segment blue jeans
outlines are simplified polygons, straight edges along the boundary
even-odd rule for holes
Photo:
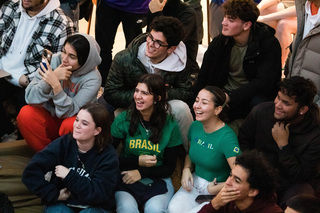
[[[44,212],[47,213],[74,213],[74,211],[64,203],[60,202],[57,203],[49,206],[45,206],[45,208]],[[106,210],[101,208],[88,208],[81,211],[79,212],[82,213],[108,213],[110,212]]]
[[[163,179],[166,183],[168,191],[164,194],[158,195],[151,198],[144,204],[144,213],[158,213],[167,212],[168,205],[174,193],[174,188],[172,184],[171,178],[165,178],[167,179]],[[115,196],[117,209],[117,213],[139,213],[139,208],[137,203],[135,199],[130,193],[123,191],[116,191]]]

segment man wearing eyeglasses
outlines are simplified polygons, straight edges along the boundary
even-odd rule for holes
[[[141,35],[134,39],[128,48],[118,53],[112,62],[106,82],[104,93],[104,98],[110,111],[119,108],[127,108],[133,100],[133,95],[136,84],[140,76],[149,73],[154,73],[162,76],[167,86],[167,96],[172,112],[177,120],[183,137],[184,143],[186,150],[188,145],[187,135],[189,127],[193,120],[189,107],[186,103],[193,97],[191,80],[190,75],[190,68],[187,64],[187,58],[186,45],[182,42],[183,34],[183,28],[181,23],[177,18],[161,16],[154,19],[150,26],[150,32]]]

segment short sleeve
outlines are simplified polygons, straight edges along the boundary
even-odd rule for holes
[[[235,157],[240,154],[241,154],[241,152],[237,137],[236,135],[231,128],[228,129],[230,130],[226,132],[224,136],[223,141],[221,144],[221,149],[223,152],[226,158],[227,159],[231,157]]]
[[[174,147],[182,144],[182,137],[180,132],[179,127],[176,121],[174,120],[172,123],[173,126],[172,129],[170,140],[167,147]],[[166,134],[164,131],[163,134]]]
[[[111,133],[113,137],[119,138],[121,139],[126,138],[127,133],[126,128],[126,123],[128,123],[127,118],[126,120],[127,114],[126,110],[117,117],[115,119],[111,126]]]

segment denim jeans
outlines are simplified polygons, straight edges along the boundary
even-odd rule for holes
[[[171,178],[165,178],[167,179],[163,179],[166,183],[168,191],[166,193],[152,197],[143,205],[144,211],[144,213],[158,213],[167,212],[167,208],[170,201],[174,193],[174,189],[172,183]],[[139,207],[135,199],[130,193],[123,191],[116,191],[115,196],[117,209],[117,213],[139,213]]]
[[[45,206],[45,208],[44,212],[47,213],[74,213],[74,211],[64,203],[60,202],[57,203],[49,206]],[[86,208],[88,209],[81,210],[80,213],[109,213],[109,211],[101,208]]]

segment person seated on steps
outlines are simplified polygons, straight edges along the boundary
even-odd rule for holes
[[[46,0],[42,1],[34,0],[27,1],[17,0],[7,1],[1,8],[0,15],[0,75],[6,75],[0,78],[0,137],[6,135],[15,134],[15,129],[3,106],[3,102],[11,99],[16,112],[19,113],[20,109],[26,104],[25,99],[25,89],[34,77],[37,69],[40,65],[42,52],[46,48],[55,53],[60,52],[66,38],[74,32],[73,22],[67,17],[59,7],[60,3],[59,0]]]
[[[73,133],[62,136],[55,140],[42,150],[34,155],[23,172],[22,181],[32,193],[38,195],[46,206],[44,212],[51,213],[63,212],[64,213],[83,212],[102,213],[109,213],[113,209],[114,203],[114,191],[119,175],[119,164],[116,152],[112,145],[112,139],[110,127],[111,123],[107,110],[102,106],[96,103],[89,103],[81,108],[73,125]]]
[[[63,47],[62,53],[53,56],[50,64],[46,60],[46,67],[42,64],[35,77],[26,89],[26,102],[29,104],[23,107],[17,117],[18,125],[22,135],[30,146],[36,151],[40,151],[51,142],[60,136],[72,132],[74,120],[81,107],[88,103],[96,101],[101,82],[101,77],[99,71],[95,68],[102,62],[99,54],[100,50],[99,46],[93,37],[86,34],[76,34],[67,38]]]
[[[167,102],[165,83],[160,75],[154,74],[146,74],[141,76],[135,88],[133,96],[134,100],[128,109],[115,118],[111,128],[114,146],[117,148],[120,143],[124,146],[119,156],[121,175],[121,179],[116,189],[115,195],[117,210],[118,213],[126,213],[130,212],[138,213],[141,207],[145,213],[156,213],[167,212],[168,205],[174,193],[174,188],[170,177],[175,169],[179,150],[182,146],[182,140],[177,121],[170,112],[170,107]]]
[[[206,86],[216,86],[224,89],[228,96],[230,108],[228,114],[230,122],[239,119],[244,119],[253,107],[258,104],[269,100],[273,100],[276,95],[278,83],[281,79],[281,47],[275,35],[275,30],[269,26],[263,23],[256,22],[259,15],[259,11],[255,3],[251,0],[230,0],[225,2],[222,6],[225,15],[222,24],[223,26],[222,33],[213,39],[208,48],[204,56],[198,79],[194,87],[195,94],[197,94],[200,90]]]
[[[169,213],[176,213],[194,211],[199,208],[199,204],[194,200],[200,195],[216,195],[222,187],[230,172],[230,168],[233,168],[236,156],[240,154],[239,144],[236,136],[232,129],[225,123],[227,118],[227,108],[228,108],[226,95],[219,87],[208,86],[200,91],[195,101],[193,106],[196,116],[196,121],[193,122],[189,130],[189,141],[190,148],[185,160],[181,181],[182,186],[173,197],[169,205]]]
[[[177,119],[182,136],[185,149],[189,146],[187,136],[189,127],[193,121],[189,106],[185,103],[190,102],[193,97],[192,86],[190,72],[190,66],[186,63],[187,59],[186,45],[182,42],[183,34],[183,27],[181,23],[177,18],[164,16],[161,16],[154,19],[150,26],[150,31],[137,37],[129,46],[128,48],[117,53],[113,61],[107,78],[103,96],[104,100],[100,98],[101,103],[105,100],[106,107],[113,113],[113,110],[119,108],[127,108],[133,101],[133,95],[138,79],[143,75],[149,73],[154,73],[160,75],[164,79],[167,89],[167,96],[168,102],[172,110],[173,115]]]
[[[262,154],[254,150],[252,151],[243,152],[242,155],[236,157],[235,164],[225,184],[219,193],[209,203],[204,205],[198,213],[222,213],[226,212],[249,213],[282,213],[283,211],[276,203],[275,189],[276,185],[276,176],[273,169],[264,158]]]

